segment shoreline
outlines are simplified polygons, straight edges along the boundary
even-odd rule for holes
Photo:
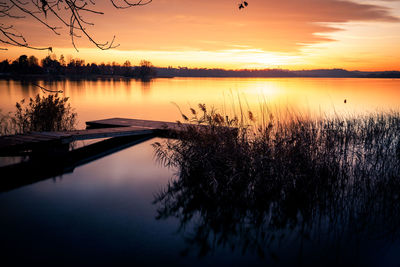
[[[400,79],[400,75],[389,76],[381,75],[347,76],[331,76],[327,75],[323,76],[263,76],[211,76],[213,75],[205,76],[182,76],[174,76],[162,75],[148,78],[144,79],[135,77],[124,76],[120,75],[58,75],[36,74],[30,74],[18,75],[12,74],[0,73],[0,80],[109,80],[111,79],[140,80],[145,82],[150,81],[153,79],[162,79],[185,78],[250,78],[314,78],[335,78],[339,79],[348,78],[371,79]]]

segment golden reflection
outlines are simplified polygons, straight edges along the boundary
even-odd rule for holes
[[[206,103],[208,107],[213,106],[220,112],[229,114],[238,113],[250,110],[258,116],[261,109],[267,108],[281,115],[285,115],[295,112],[299,112],[304,115],[318,116],[323,115],[354,115],[362,113],[393,109],[400,109],[400,79],[364,79],[342,78],[198,78],[182,78],[164,79],[160,78],[147,83],[134,80],[129,81],[121,80],[75,81],[68,80],[49,83],[41,81],[37,82],[39,85],[64,90],[64,95],[70,98],[71,105],[78,112],[79,127],[85,127],[85,121],[105,118],[120,117],[137,118],[166,121],[175,121],[181,119],[179,110],[173,103],[177,105],[185,112],[201,103]],[[16,102],[42,92],[35,86],[17,81],[0,81],[0,86],[9,90],[0,90],[0,107],[4,112],[13,111]]]

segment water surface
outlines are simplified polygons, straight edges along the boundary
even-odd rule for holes
[[[204,103],[210,106],[214,106],[221,112],[229,114],[234,110],[239,113],[239,99],[244,110],[251,109],[255,114],[260,110],[260,104],[265,103],[273,110],[296,110],[306,114],[357,114],[392,109],[398,109],[400,105],[400,79],[371,79],[349,78],[174,78],[170,79],[155,79],[149,82],[144,82],[128,79],[115,80],[77,81],[68,80],[51,82],[45,81],[37,81],[36,83],[49,89],[56,90],[63,90],[65,96],[70,97],[70,102],[78,114],[79,127],[85,128],[85,121],[105,118],[120,117],[170,121],[181,119],[178,108],[173,103],[177,104],[183,112],[187,112],[190,106],[195,107],[200,103]],[[0,108],[4,112],[13,111],[16,102],[34,96],[38,93],[43,93],[29,81],[0,80]]]
[[[264,234],[252,228],[253,222],[240,221],[241,233],[236,235],[234,231],[214,233],[208,228],[200,228],[204,219],[196,215],[183,229],[180,219],[172,217],[157,221],[157,210],[163,203],[153,203],[155,194],[165,189],[177,170],[160,165],[154,157],[152,144],[160,139],[153,139],[74,169],[73,172],[0,194],[0,215],[1,257],[6,266],[45,265],[49,266],[128,265],[210,265],[282,265],[322,263],[333,266],[340,263],[350,263],[374,266],[393,266],[400,261],[400,245],[398,239],[389,239],[400,231],[395,227],[392,234],[376,232],[371,238],[363,239],[357,237],[338,236],[340,243],[327,243],[326,238],[315,231],[312,237],[299,235],[301,225],[296,225],[291,229],[275,232],[273,246],[260,248],[247,245],[245,240],[258,240]],[[264,101],[278,110],[284,110],[288,105],[302,112],[320,114],[360,114],[398,108],[400,104],[400,79],[369,79],[281,78],[274,79],[194,78],[175,78],[171,79],[156,79],[150,82],[126,80],[36,82],[50,89],[61,89],[70,100],[78,115],[80,129],[85,127],[84,121],[115,117],[122,117],[172,121],[180,119],[180,112],[173,102],[185,110],[200,103],[212,104],[221,111],[238,110],[238,97],[246,109],[257,110]],[[0,80],[0,107],[3,112],[13,111],[15,102],[44,93],[29,82]],[[211,247],[204,247],[205,243],[195,239],[198,234],[210,237]],[[279,242],[279,236],[286,235],[285,242]],[[211,238],[223,236],[222,240]],[[324,233],[329,233],[330,229],[324,229]],[[219,229],[214,224],[211,229]]]
[[[183,237],[177,233],[178,221],[172,218],[168,220],[156,220],[156,206],[152,204],[155,194],[161,190],[173,176],[175,170],[166,168],[154,161],[151,143],[161,140],[153,139],[78,168],[72,172],[11,191],[0,193],[0,211],[1,261],[8,266],[25,266],[29,265],[50,266],[115,266],[121,264],[131,266],[135,264],[159,265],[164,264],[188,265],[193,263],[204,264],[208,262],[216,264],[221,261],[227,264],[233,261],[255,261],[256,258],[247,258],[241,254],[219,253],[218,258],[212,257],[198,261],[196,252],[181,258],[181,253],[187,246]]]

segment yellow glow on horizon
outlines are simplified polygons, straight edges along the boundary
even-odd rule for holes
[[[193,51],[189,50],[183,51],[125,51],[116,49],[105,51],[100,51],[94,48],[84,48],[77,52],[73,49],[53,49],[58,59],[62,54],[66,58],[77,58],[84,59],[86,63],[106,64],[114,62],[122,65],[127,59],[134,65],[138,65],[141,60],[149,60],[154,66],[161,67],[167,67],[212,68],[237,69],[284,69],[295,70],[325,68],[329,69],[334,68],[343,68],[349,70],[381,71],[388,70],[400,70],[400,53],[392,53],[388,56],[388,49],[383,48],[379,51],[374,52],[365,47],[362,49],[357,41],[338,44],[337,42],[331,43],[318,44],[306,47],[297,53],[289,53],[267,52],[257,49],[236,49],[216,51]],[[42,51],[38,52],[27,49],[13,48],[6,54],[0,54],[0,60],[8,59],[14,60],[23,54],[30,55],[34,55],[40,59],[50,54]],[[396,42],[385,46],[392,48],[389,51],[395,51]]]
[[[123,64],[127,59],[135,66],[142,60],[147,60],[159,67],[222,68],[229,69],[260,69],[275,68],[295,70],[303,69],[336,68],[371,71],[400,70],[400,6],[400,1],[354,0],[336,0],[324,1],[316,0],[276,1],[252,0],[245,12],[239,12],[231,0],[210,1],[160,0],[142,8],[127,10],[114,10],[111,6],[107,6],[108,1],[100,2],[98,7],[108,12],[103,16],[93,16],[94,28],[90,28],[96,40],[106,41],[115,34],[121,46],[115,49],[104,51],[95,48],[84,38],[77,39],[77,43],[80,53],[74,50],[67,34],[59,38],[30,19],[26,21],[18,20],[16,25],[24,29],[35,45],[52,43],[55,55],[83,59],[87,63],[115,63]],[[33,55],[41,59],[49,54],[45,51],[36,51],[23,48],[9,47],[9,51],[0,51],[0,60],[8,59],[13,60],[22,54]]]
[[[339,41],[333,42],[320,43],[308,46],[302,49],[303,56],[314,66],[320,66],[324,68],[344,68],[350,70],[379,71],[388,70],[400,70],[400,53],[398,49],[400,42],[400,35],[394,33],[400,31],[400,24],[372,23],[336,23],[334,26],[343,30],[331,33],[330,32],[329,37]],[[371,29],[374,29],[373,34],[371,34]]]
[[[154,65],[160,67],[166,67],[171,66],[176,67],[205,68],[248,69],[285,68],[295,67],[304,61],[301,57],[292,53],[265,52],[260,49],[235,49],[215,51],[193,51],[189,50],[183,51],[127,51],[115,49],[106,51],[100,51],[94,48],[84,48],[77,52],[72,49],[61,49],[55,48],[54,51],[58,59],[61,54],[66,58],[70,57],[84,59],[86,63],[110,63],[115,62],[122,65],[128,59],[133,65],[137,65],[142,60],[149,60]],[[20,54],[34,55],[40,58],[47,56],[48,52],[37,52],[26,49],[22,52],[20,48],[10,49],[10,59],[16,59]]]

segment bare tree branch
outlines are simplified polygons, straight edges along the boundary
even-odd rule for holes
[[[85,37],[99,49],[105,50],[120,46],[114,43],[115,35],[110,41],[100,42],[93,38],[87,27],[94,26],[94,23],[86,20],[85,15],[90,14],[103,15],[104,13],[95,9],[96,0],[27,0],[23,1],[19,0],[4,0],[0,2],[0,17],[6,17],[10,19],[24,19],[28,16],[33,18],[39,23],[57,35],[61,35],[59,31],[63,26],[69,28],[69,33],[73,47],[78,51],[77,47],[75,43],[75,38]],[[0,43],[4,43],[5,47],[0,47],[0,50],[7,50],[7,46],[16,46],[39,50],[48,50],[52,51],[52,47],[36,47],[29,45],[23,34],[18,31],[10,24],[6,25],[0,22]],[[133,7],[146,5],[152,2],[152,0],[136,0],[132,1],[124,0],[109,0],[116,9],[125,9]],[[50,24],[47,19],[49,15],[55,18],[55,24]]]
[[[41,89],[43,93],[48,93],[46,92],[53,93],[63,93],[63,90],[51,90],[41,86],[35,83],[32,83],[33,85]]]
[[[36,50],[47,50],[52,51],[52,47],[33,47],[28,44],[22,34],[18,33],[13,27],[12,25],[6,26],[4,24],[0,24],[0,43],[2,43],[8,45],[15,46],[24,47]],[[7,50],[7,48],[1,47],[0,46],[0,50]]]
[[[39,23],[57,35],[61,35],[59,31],[63,26],[69,28],[69,34],[73,47],[78,51],[77,47],[75,43],[75,38],[85,37],[98,48],[102,50],[106,50],[120,46],[114,43],[115,39],[115,34],[111,40],[112,41],[100,42],[94,39],[86,27],[93,27],[94,23],[86,20],[84,15],[91,14],[102,15],[105,13],[95,10],[96,0],[27,0],[23,1],[19,0],[0,0],[0,17],[6,17],[9,19],[24,19],[28,16],[33,18]],[[0,23],[0,43],[11,46],[24,47],[39,50],[48,50],[52,51],[52,47],[35,47],[30,45],[21,33],[14,28],[11,24],[7,25]],[[152,0],[109,0],[115,9],[127,9],[132,7],[148,5]],[[242,0],[239,5],[239,10],[248,6],[247,2]],[[50,24],[47,19],[51,15],[55,20],[55,24]],[[7,50],[7,47],[0,47],[0,50]]]

